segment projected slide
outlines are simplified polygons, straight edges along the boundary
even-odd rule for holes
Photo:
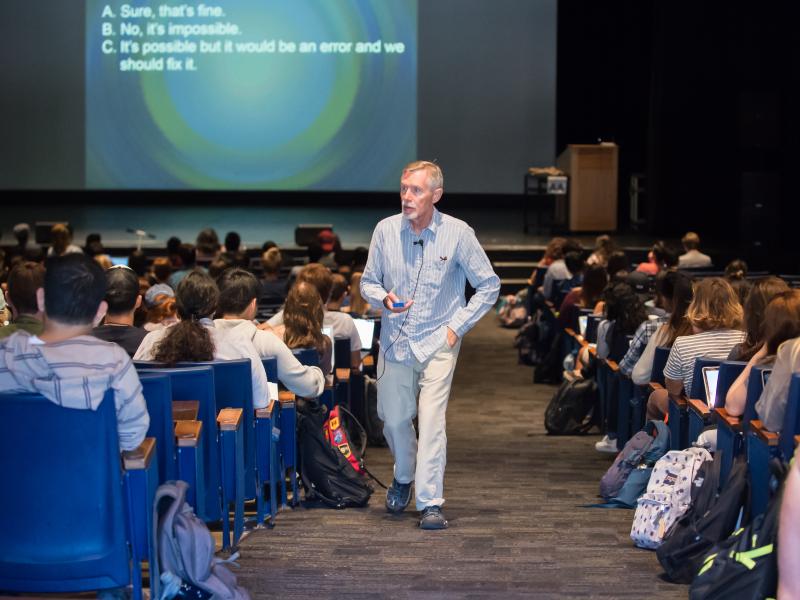
[[[399,167],[417,156],[417,0],[211,0],[200,2],[86,0],[86,188],[109,189],[396,190]]]

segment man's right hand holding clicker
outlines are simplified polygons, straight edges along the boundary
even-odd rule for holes
[[[413,299],[403,303],[391,290],[384,299],[383,302],[384,306],[390,311],[394,313],[401,313],[406,311],[413,305]]]

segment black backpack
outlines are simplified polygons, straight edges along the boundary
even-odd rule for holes
[[[327,408],[313,401],[298,404],[298,465],[305,492],[306,502],[318,502],[334,508],[361,507],[366,506],[373,491],[363,476],[358,474],[344,456],[324,438],[323,425],[327,416]]]
[[[690,588],[690,600],[761,600],[765,598],[775,598],[777,590],[777,554],[776,549],[778,522],[782,489],[772,499],[765,513],[759,516],[748,526],[735,532],[727,539],[714,546],[703,562]],[[776,461],[770,466],[774,476],[781,481],[785,478],[787,468]]]
[[[676,525],[672,533],[658,549],[656,554],[669,579],[679,583],[691,583],[703,563],[703,559],[713,545],[727,538],[734,530],[740,514],[745,506],[748,495],[747,476],[747,463],[743,460],[736,461],[721,491],[719,477],[722,455],[722,451],[717,450],[713,463],[708,463],[702,486],[699,491],[690,508]]]
[[[574,381],[564,381],[556,392],[547,407],[545,413],[545,426],[549,434],[562,435],[587,433],[593,425],[592,417],[597,400],[597,383],[591,379],[582,379]]]

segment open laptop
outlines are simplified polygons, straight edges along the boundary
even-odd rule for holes
[[[128,266],[128,257],[126,256],[110,256],[113,265],[118,266],[116,265]]]
[[[333,350],[334,342],[333,331],[331,327],[323,327],[322,333],[330,338],[331,347]],[[334,365],[334,353],[335,352],[331,351],[330,356],[330,372],[333,373]]]
[[[361,343],[361,351],[372,351],[375,328],[375,320],[367,319],[354,318],[353,320],[358,331]]]
[[[702,368],[702,372],[706,397],[706,403],[712,409],[715,405],[716,395],[719,371],[719,366],[708,366]]]
[[[580,315],[578,318],[579,327],[579,331],[581,336],[585,336],[588,319],[588,315]]]

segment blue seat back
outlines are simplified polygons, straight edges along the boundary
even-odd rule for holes
[[[273,357],[268,358],[262,358],[262,362],[269,382],[274,383],[278,383],[278,367],[277,358]]]
[[[299,348],[297,349],[293,349],[293,352],[300,363],[306,366],[313,366],[320,367],[320,359],[319,352],[314,348]]]
[[[349,369],[351,364],[351,353],[350,338],[335,338],[334,343],[334,368],[345,368]]]
[[[255,496],[255,466],[256,446],[255,419],[252,380],[251,363],[249,359],[236,359],[194,363],[179,363],[177,367],[188,368],[199,366],[210,366],[214,372],[215,401],[217,412],[227,407],[243,409],[243,429],[245,472],[245,495],[250,498]]]
[[[202,366],[144,369],[140,363],[136,365],[140,373],[167,374],[170,378],[173,401],[191,400],[200,402],[198,420],[203,422],[201,433],[203,444],[203,458],[206,498],[202,506],[203,510],[202,518],[209,522],[221,519],[220,492],[219,442],[216,421],[216,406],[214,372],[211,366]],[[200,508],[200,500],[197,507]]]
[[[727,393],[733,383],[746,367],[747,363],[742,361],[724,361],[720,365],[717,383],[716,394],[714,401],[713,408],[719,408],[724,407]]]
[[[762,377],[764,371],[771,371],[771,367],[755,366],[750,371],[746,393],[746,402],[742,422],[743,426],[743,430],[747,430],[749,426],[749,422],[757,418],[755,409],[755,405],[759,398],[763,389],[763,384]]]
[[[146,436],[156,438],[156,448],[159,477],[159,483],[176,479],[177,475],[175,455],[174,423],[172,416],[172,391],[170,377],[164,374],[148,373],[140,373],[139,377],[150,418],[150,425]]]
[[[705,402],[707,401],[705,388],[703,379],[702,370],[705,367],[719,366],[722,362],[722,360],[703,357],[698,357],[695,361],[693,372],[692,389],[687,391],[690,398],[701,400]]]
[[[795,447],[794,436],[800,434],[800,374],[796,373],[792,375],[784,417],[783,427],[780,434],[779,445],[782,457],[786,462],[790,461],[793,455]]]
[[[658,346],[655,350],[653,365],[651,373],[651,381],[656,382],[663,386],[665,383],[664,369],[668,360],[669,354],[671,350],[671,347]]]
[[[96,411],[64,408],[37,394],[0,394],[0,473],[2,477],[0,506],[0,590],[36,592],[76,592],[124,586],[131,582],[126,519],[127,510],[123,492],[115,406],[113,392],[109,390]]]

